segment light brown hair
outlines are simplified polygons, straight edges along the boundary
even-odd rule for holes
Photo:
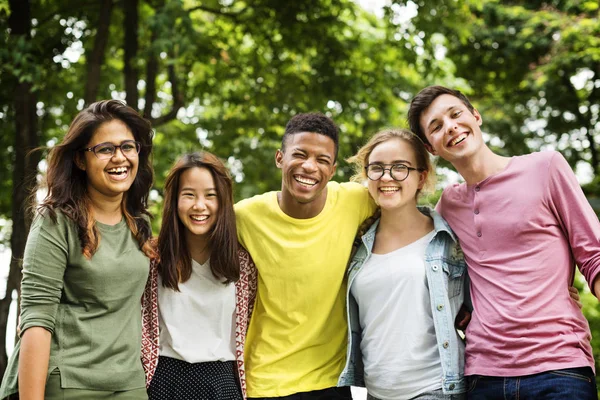
[[[430,156],[421,139],[407,129],[396,129],[392,128],[383,130],[376,133],[370,138],[366,144],[362,146],[354,156],[348,158],[346,161],[353,165],[355,173],[350,180],[361,183],[368,179],[366,173],[365,169],[369,162],[369,158],[373,150],[379,145],[393,139],[400,139],[408,143],[411,147],[415,155],[417,168],[428,173],[423,189],[419,189],[416,194],[417,198],[422,190],[426,192],[433,188],[435,181],[435,175],[433,166],[430,160]]]

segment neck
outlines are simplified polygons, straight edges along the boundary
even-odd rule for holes
[[[386,210],[382,209],[381,219],[377,229],[374,245],[372,251],[376,254],[386,254],[414,242],[427,234],[433,230],[433,223],[432,219],[422,213],[416,208],[416,204],[411,205],[407,205],[401,209],[393,210]]]
[[[88,187],[88,194],[95,220],[108,225],[114,225],[121,221],[122,217],[122,208],[123,194],[113,197],[106,196]]]
[[[510,161],[510,158],[501,156],[494,153],[486,146],[484,149],[471,157],[458,161],[453,162],[453,165],[457,171],[465,180],[467,184],[472,185],[480,182],[504,170]]]
[[[277,195],[278,204],[281,210],[287,215],[296,219],[307,219],[315,217],[324,209],[327,199],[327,189],[324,189],[322,193],[318,198],[306,203],[301,203],[296,200],[285,191],[278,192]]]
[[[417,230],[422,231],[426,230],[428,232],[434,227],[431,218],[421,213],[416,207],[416,201],[414,205],[407,205],[399,209],[382,209],[380,222],[378,227],[378,231],[393,232],[396,234],[402,235],[408,232]]]
[[[193,260],[201,264],[203,264],[207,261],[210,256],[210,249],[208,245],[208,239],[206,235],[198,236],[186,231],[186,237],[187,247],[191,257]]]

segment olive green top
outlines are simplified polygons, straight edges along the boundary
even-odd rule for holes
[[[58,212],[56,224],[47,216],[37,216],[32,225],[25,250],[21,291],[20,329],[21,335],[30,327],[43,327],[52,333],[51,347],[48,374],[56,368],[60,369],[61,387],[68,388],[121,391],[145,387],[145,378],[141,361],[141,298],[149,272],[149,260],[140,249],[139,245],[124,220],[112,226],[95,222],[100,235],[100,245],[90,261],[83,256],[76,225],[62,214]],[[19,340],[9,361],[0,389],[0,399],[18,391],[18,376]]]

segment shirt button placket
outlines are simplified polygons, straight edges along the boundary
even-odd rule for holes
[[[481,191],[481,187],[478,185],[474,187],[473,206],[474,220],[474,224],[476,231],[476,236],[479,238],[483,237],[482,236],[482,231],[480,221],[478,217],[480,213],[479,204],[480,206],[479,197],[479,192]]]

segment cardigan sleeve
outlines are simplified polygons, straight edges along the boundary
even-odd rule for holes
[[[56,315],[64,283],[63,277],[68,261],[68,255],[67,218],[58,213],[56,223],[48,215],[38,215],[33,222],[26,244],[23,265],[23,276],[21,286],[21,306],[19,330],[21,336],[29,327],[42,327],[53,333]]]

